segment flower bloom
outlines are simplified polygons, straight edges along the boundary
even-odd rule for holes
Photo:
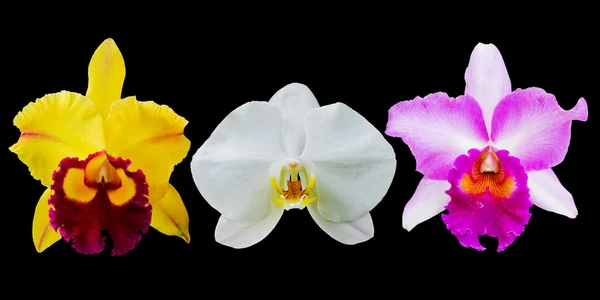
[[[562,162],[566,155],[570,139],[571,124],[573,120],[586,121],[588,116],[587,104],[582,97],[573,109],[566,111],[559,106],[554,96],[538,88],[518,89],[512,92],[510,79],[500,52],[493,44],[480,44],[474,48],[465,76],[466,86],[465,95],[454,99],[440,92],[398,103],[390,109],[386,132],[389,136],[400,137],[409,147],[416,159],[416,167],[424,176],[403,212],[403,227],[409,231],[420,223],[447,209],[449,214],[441,215],[447,228],[457,237],[461,245],[481,251],[485,249],[479,242],[478,236],[485,235],[498,238],[497,252],[501,252],[515,240],[523,231],[530,218],[529,208],[534,204],[543,209],[574,218],[578,215],[572,195],[562,186],[551,168]]]
[[[103,251],[106,238],[100,233],[105,230],[113,241],[112,255],[122,255],[133,249],[151,226],[164,234],[178,236],[189,243],[187,211],[177,191],[168,182],[175,165],[181,162],[189,152],[190,142],[183,134],[187,121],[175,113],[171,108],[148,101],[137,101],[135,97],[120,98],[125,75],[125,65],[122,55],[112,39],[106,39],[93,54],[88,70],[89,80],[86,96],[66,91],[47,95],[26,106],[14,119],[14,124],[21,132],[18,142],[10,148],[29,169],[33,177],[39,180],[47,188],[36,206],[33,223],[33,238],[36,250],[40,253],[63,237],[78,252],[84,254],[96,254]]]
[[[388,190],[394,175],[396,166],[395,153],[381,133],[359,114],[344,104],[338,103],[320,107],[312,92],[305,85],[294,83],[281,88],[268,102],[248,102],[232,111],[218,126],[193,157],[191,165],[193,178],[204,199],[221,214],[215,230],[215,241],[233,248],[244,248],[254,245],[263,239],[273,230],[285,210],[308,208],[309,213],[320,228],[339,242],[350,245],[366,241],[374,235],[373,223],[369,212],[379,203]]]

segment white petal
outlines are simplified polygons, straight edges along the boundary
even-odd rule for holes
[[[302,123],[304,114],[312,108],[320,107],[314,95],[307,86],[297,83],[291,83],[282,88],[273,95],[269,102],[277,106],[281,109],[283,116],[283,129],[282,134],[283,146],[286,154],[291,157],[296,157],[301,154],[305,144],[305,135],[304,128]]]
[[[283,150],[281,146],[281,111],[275,105],[264,102],[249,102],[232,111],[218,126],[193,157],[191,164],[192,176],[199,191],[206,201],[226,218],[242,223],[255,223],[265,219],[270,214],[272,188],[269,182],[269,170],[272,163],[284,157]]]
[[[420,182],[415,192],[404,208],[402,219],[402,225],[407,231],[411,231],[415,226],[435,216],[445,210],[445,206],[450,202],[450,196],[444,192],[450,188],[450,184],[446,181],[442,180],[435,180],[424,177]]]
[[[268,236],[278,223],[284,211],[281,207],[272,202],[272,209],[270,215],[264,220],[258,223],[245,226],[244,225],[228,219],[222,216],[220,217],[215,230],[215,240],[219,243],[223,245],[238,249],[247,248],[263,240],[267,236]]]
[[[485,44],[479,43],[474,49],[471,55],[469,63],[465,73],[465,78],[466,84],[465,93],[475,98],[480,105],[482,109],[487,130],[491,130],[491,123],[493,112],[499,101],[511,92],[511,82],[504,62],[502,56],[496,46],[492,44]]]
[[[370,212],[355,221],[348,223],[334,223],[324,218],[319,212],[316,204],[313,203],[308,206],[308,210],[313,219],[321,229],[333,238],[341,243],[348,245],[352,245],[367,241],[374,236],[374,227]]]
[[[387,192],[395,173],[396,163],[394,150],[378,130],[359,114],[344,104],[338,103],[310,110],[306,115],[304,122],[307,137],[305,149],[301,157],[311,161],[315,167],[318,198],[318,209],[321,215],[334,222],[352,222],[365,215],[379,203]]]
[[[530,189],[530,197],[533,204],[545,210],[566,216],[570,218],[575,218],[578,214],[578,212],[572,194],[564,188],[551,168],[545,170],[528,172],[528,185]]]

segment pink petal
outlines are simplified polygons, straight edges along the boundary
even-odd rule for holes
[[[551,169],[542,170],[542,171],[533,171],[528,173],[528,185],[530,189],[531,200],[533,204],[545,210],[560,214],[570,218],[574,218],[579,214],[574,201],[573,197],[569,191],[564,188],[555,174]]]
[[[445,180],[435,180],[424,177],[420,182],[415,192],[404,208],[402,219],[402,226],[408,231],[412,230],[417,225],[437,215],[445,210],[445,206],[450,202],[450,196],[444,192],[450,188],[450,184]]]
[[[502,251],[515,241],[516,237],[522,233],[531,216],[529,209],[532,205],[527,184],[527,175],[517,158],[510,156],[506,150],[502,150],[495,152],[502,169],[500,178],[495,174],[489,174],[483,175],[474,173],[479,169],[481,156],[487,154],[487,147],[483,152],[477,149],[470,149],[467,155],[463,155],[457,158],[455,163],[456,167],[449,172],[448,177],[451,187],[446,193],[452,198],[446,208],[450,213],[442,214],[442,218],[447,227],[458,239],[461,245],[481,251],[486,249],[479,243],[478,236],[485,235],[498,238],[498,252]],[[492,180],[481,176],[494,176]]]
[[[485,121],[486,128],[491,128],[492,117],[494,109],[500,100],[511,92],[511,82],[505,65],[502,57],[495,45],[479,43],[474,49],[471,55],[468,67],[465,73],[465,82],[466,80],[465,94],[470,95],[476,99],[481,107]]]
[[[504,98],[496,107],[492,122],[491,138],[496,148],[509,150],[512,156],[518,157],[527,172],[535,170],[542,170],[558,165],[564,158],[567,152],[570,140],[571,123],[573,120],[586,121],[588,116],[587,102],[582,97],[573,109],[566,111],[559,106],[554,96],[538,88],[529,88],[524,90],[518,89]]]
[[[399,137],[408,145],[416,159],[416,169],[430,179],[445,180],[455,158],[471,148],[482,149],[488,142],[488,134],[484,123],[480,106],[471,96],[460,96],[455,99],[442,92],[427,95],[425,98],[418,97],[410,101],[402,101],[391,107],[388,113],[388,121],[385,133],[390,136]]]

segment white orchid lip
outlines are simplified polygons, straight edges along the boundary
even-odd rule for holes
[[[303,209],[313,202],[317,199],[316,192],[316,174],[307,170],[315,169],[309,161],[301,160],[294,158],[287,158],[273,164],[270,171],[270,182],[273,188],[274,194],[271,199],[278,205],[286,210],[295,209]]]

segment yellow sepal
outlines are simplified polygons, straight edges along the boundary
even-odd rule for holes
[[[50,225],[49,211],[51,207],[47,204],[49,199],[54,192],[50,189],[46,189],[40,198],[36,207],[33,220],[32,233],[34,245],[38,253],[42,252],[50,246],[62,238],[60,234],[53,229]]]
[[[88,88],[86,94],[95,104],[101,116],[105,118],[109,112],[111,104],[120,99],[125,76],[125,64],[121,53],[114,40],[109,38],[104,41],[97,49],[94,53],[89,64],[88,71]]]
[[[178,236],[188,243],[190,242],[189,225],[189,219],[187,211],[179,194],[173,186],[169,184],[164,198],[152,204],[152,215],[151,226],[163,234],[173,236]]]

